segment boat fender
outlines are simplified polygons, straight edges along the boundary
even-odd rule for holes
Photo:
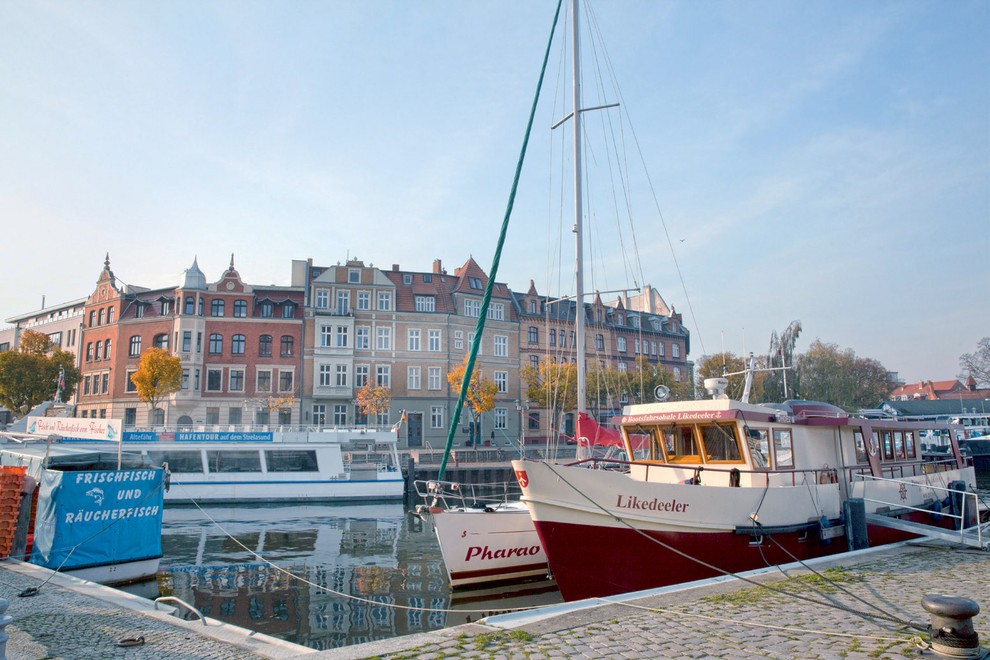
[[[820,519],[819,523],[820,527],[819,533],[820,541],[821,545],[826,546],[831,545],[831,538],[828,538],[826,534],[826,530],[830,528],[830,524],[829,520],[827,516],[823,515]]]
[[[737,468],[733,468],[730,470],[729,483],[729,487],[740,487],[741,471]]]
[[[933,521],[938,522],[942,520],[941,512],[943,508],[942,501],[937,499],[932,506],[932,517]]]

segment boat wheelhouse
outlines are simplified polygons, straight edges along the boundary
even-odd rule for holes
[[[975,484],[975,473],[959,453],[958,426],[944,429],[952,452],[936,458],[921,455],[921,437],[932,425],[851,417],[841,409],[822,403],[795,401],[770,406],[738,402],[722,397],[716,399],[628,406],[615,422],[620,427],[627,454],[625,461],[581,461],[565,466],[527,460],[512,461],[553,574],[565,600],[629,592],[722,575],[845,551],[865,544],[878,545],[906,539],[924,532],[909,523],[949,527],[973,523]]]

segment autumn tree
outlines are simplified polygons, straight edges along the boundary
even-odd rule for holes
[[[42,402],[53,399],[57,390],[60,370],[63,374],[62,400],[70,398],[80,378],[73,354],[53,346],[48,336],[42,333],[27,330],[20,337],[17,349],[0,353],[0,404],[20,418]]]
[[[960,366],[964,373],[959,375],[961,379],[970,376],[980,385],[990,386],[990,336],[981,338],[977,344],[977,350],[973,353],[967,353],[960,356]]]
[[[852,349],[840,349],[837,345],[823,342],[816,339],[805,354],[800,355],[797,360],[798,373],[800,381],[800,396],[804,399],[827,402],[849,411],[875,407],[886,398],[891,388],[888,370],[876,360],[857,357]]]
[[[496,397],[498,393],[498,386],[492,381],[482,375],[479,369],[474,369],[466,395],[465,403],[470,413],[475,429],[475,441],[481,441],[481,415],[494,409]],[[460,392],[463,382],[469,356],[465,356],[464,362],[448,372],[447,378],[451,388],[455,391]]]
[[[575,364],[566,362],[554,362],[545,359],[536,366],[526,366],[521,369],[521,376],[526,386],[526,397],[534,406],[548,411],[551,430],[557,430],[557,422],[564,412],[576,409],[577,397],[577,369]]]
[[[374,385],[369,380],[357,393],[355,402],[359,409],[367,416],[378,416],[389,412],[391,401],[391,393],[389,389],[385,387]]]
[[[182,369],[179,357],[172,355],[166,350],[156,347],[152,347],[144,351],[141,356],[138,368],[131,376],[131,380],[135,386],[140,400],[149,404],[150,413],[152,417],[162,401],[180,389],[182,380]]]

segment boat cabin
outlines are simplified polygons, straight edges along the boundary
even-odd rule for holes
[[[931,424],[850,417],[845,411],[829,404],[795,400],[780,404],[750,404],[723,399],[628,406],[618,420],[633,478],[659,482],[742,486],[789,485],[812,480],[816,483],[855,480],[858,474],[895,479],[965,466],[955,435],[962,430],[948,425],[942,432],[949,442],[947,454],[934,458],[922,455],[922,438],[931,428]]]

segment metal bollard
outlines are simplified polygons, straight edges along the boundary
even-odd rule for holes
[[[979,638],[973,627],[972,618],[980,612],[979,604],[968,598],[929,593],[922,598],[922,606],[930,614],[931,638],[932,649],[938,656],[954,658],[980,658],[984,655],[979,644]]]
[[[9,638],[5,631],[6,626],[13,622],[13,617],[6,614],[9,604],[8,600],[0,598],[0,660],[6,660],[6,644]]]

